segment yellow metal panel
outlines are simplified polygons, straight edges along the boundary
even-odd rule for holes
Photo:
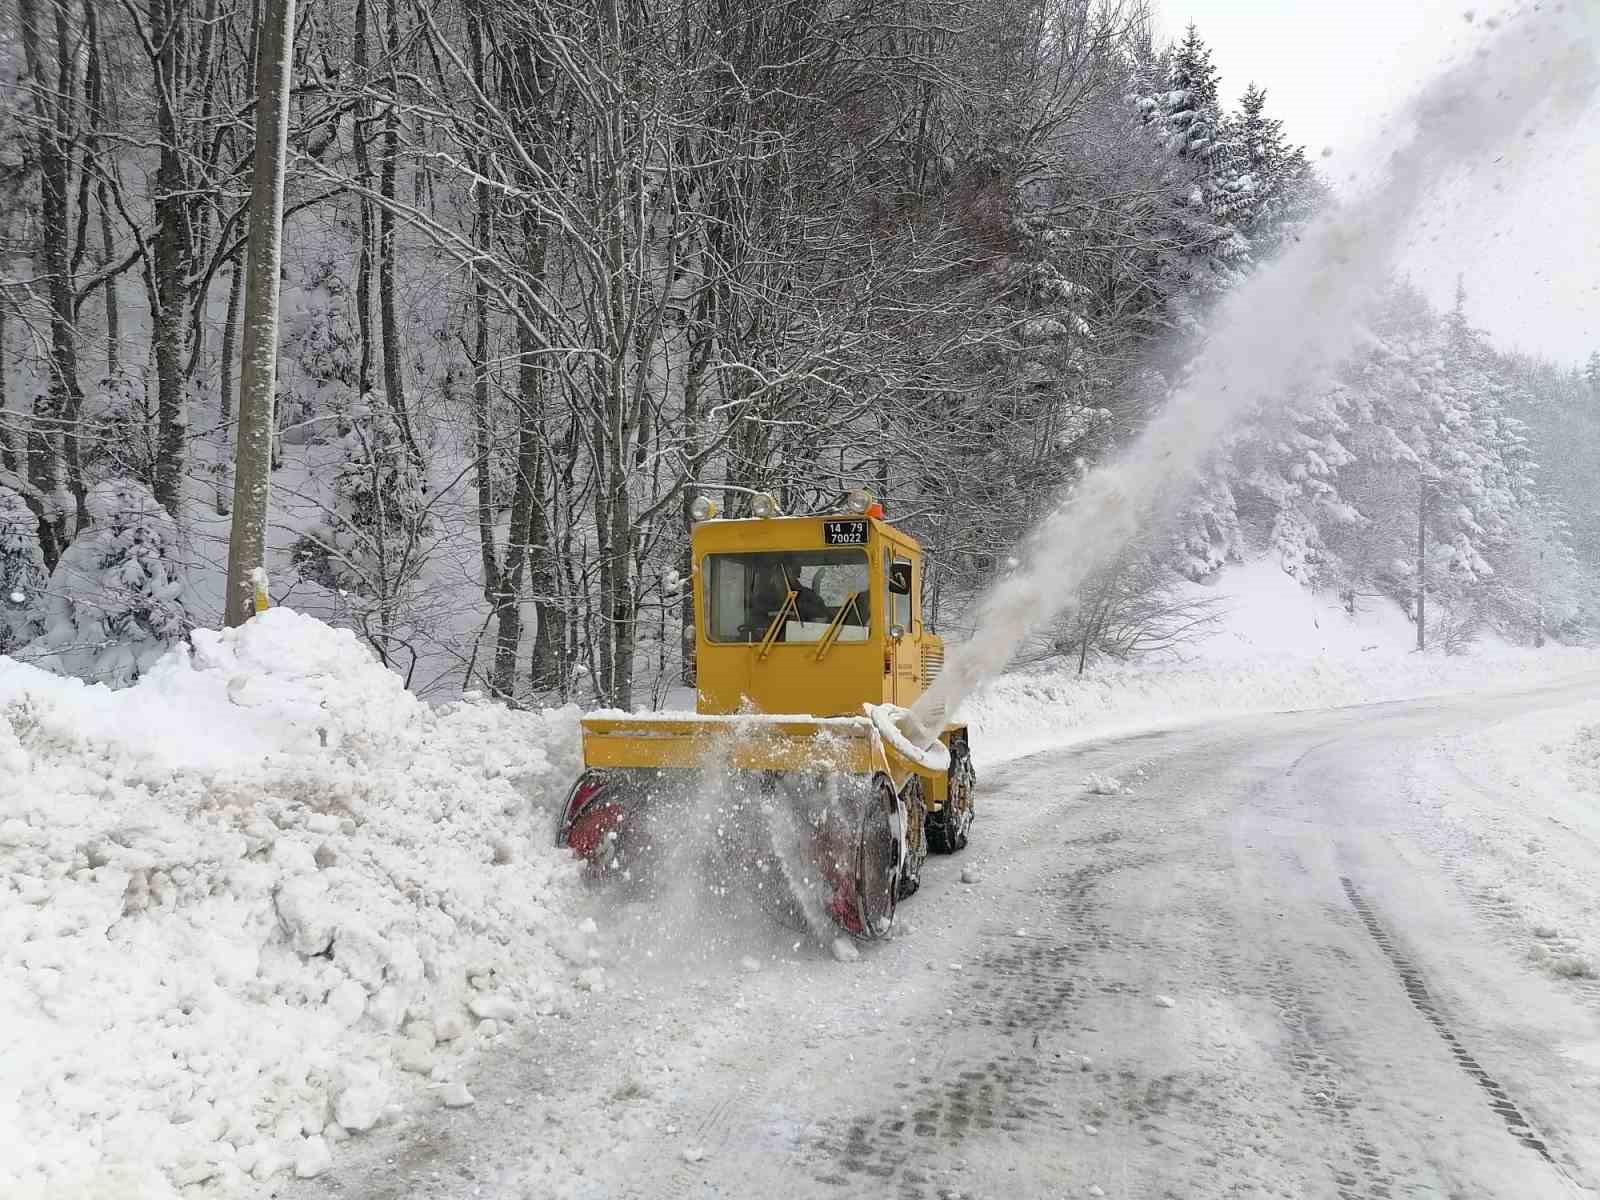
[[[696,770],[721,767],[744,770],[865,773],[873,768],[873,735],[866,721],[826,725],[800,720],[773,722],[683,720],[643,717],[587,719],[583,722],[585,764],[592,767]]]

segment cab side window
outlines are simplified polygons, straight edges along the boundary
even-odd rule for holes
[[[891,626],[899,626],[907,635],[912,632],[913,565],[909,559],[890,557],[886,551],[889,604],[889,622]]]

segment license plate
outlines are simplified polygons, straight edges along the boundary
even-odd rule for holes
[[[864,519],[856,520],[828,520],[823,522],[824,543],[829,546],[863,545],[867,544],[869,523]]]

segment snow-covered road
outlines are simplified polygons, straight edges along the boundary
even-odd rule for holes
[[[1600,1186],[1600,983],[1553,968],[1550,948],[1583,946],[1600,890],[1573,886],[1574,872],[1600,882],[1600,828],[1540,815],[1518,784],[1462,757],[1491,731],[1585,704],[1597,694],[1595,679],[1538,691],[1259,717],[1042,753],[987,772],[972,848],[956,859],[931,861],[900,936],[843,964],[756,922],[691,923],[684,912],[607,914],[614,988],[573,1013],[507,1034],[473,1086],[474,1109],[427,1114],[351,1145],[328,1176],[274,1189],[282,1197],[989,1197],[1569,1197]],[[1468,792],[1481,818],[1463,831]]]

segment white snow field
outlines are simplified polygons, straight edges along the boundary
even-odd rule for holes
[[[1218,588],[1235,610],[1191,663],[1013,674],[969,707],[977,753],[991,784],[959,875],[934,869],[889,947],[868,947],[855,967],[770,930],[674,975],[672,960],[697,937],[676,912],[646,916],[590,898],[573,864],[550,846],[552,809],[579,768],[575,709],[520,714],[473,700],[431,707],[411,697],[351,634],[279,608],[232,632],[202,632],[132,689],[111,693],[0,658],[0,1145],[0,1197],[39,1200],[285,1194],[286,1180],[328,1174],[349,1190],[446,1120],[480,1154],[514,1122],[523,1132],[498,1152],[520,1164],[514,1196],[609,1195],[586,1122],[602,1120],[619,1163],[631,1137],[660,1138],[679,1168],[707,1169],[678,1110],[700,1103],[696,1074],[741,1039],[764,1040],[798,1014],[809,1024],[778,1039],[795,1051],[845,1042],[884,1020],[883,976],[914,960],[920,972],[893,982],[893,996],[916,996],[976,950],[949,951],[951,905],[1003,882],[1084,796],[1110,833],[1149,790],[1142,759],[1093,750],[1039,760],[1023,774],[1052,776],[1051,805],[1005,789],[1006,762],[1034,752],[1223,716],[1443,693],[1530,687],[1600,666],[1589,650],[1484,648],[1470,658],[1409,654],[1410,624],[1377,606],[1354,620],[1266,564],[1226,572]],[[1429,828],[1459,851],[1461,877],[1504,898],[1518,963],[1564,987],[1600,957],[1590,897],[1600,850],[1592,788],[1600,787],[1600,708],[1460,742],[1442,740],[1419,759],[1416,816],[1440,779]],[[1497,786],[1477,796],[1459,776],[1505,781],[1539,804],[1509,812]],[[559,1138],[529,1126],[564,1121]]]

